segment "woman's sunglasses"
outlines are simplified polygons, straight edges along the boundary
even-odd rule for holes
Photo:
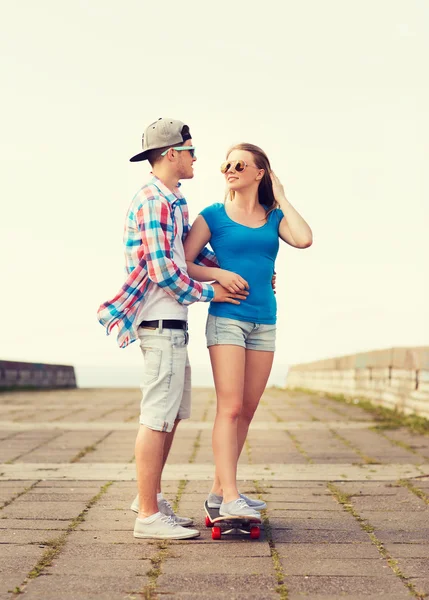
[[[230,169],[233,169],[238,172],[242,172],[248,167],[259,168],[253,165],[249,165],[243,160],[237,160],[235,161],[227,161],[222,163],[220,169],[223,174],[227,173]]]
[[[168,149],[164,151],[161,155],[161,156],[165,156],[167,153],[169,149],[173,149],[179,151],[181,151],[186,150],[190,152],[192,158],[196,157],[195,156],[195,146],[182,146],[178,147],[173,147]]]

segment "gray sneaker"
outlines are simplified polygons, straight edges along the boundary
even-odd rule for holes
[[[177,524],[183,527],[188,527],[193,525],[193,520],[189,518],[183,517],[176,515],[172,507],[168,501],[163,498],[158,503],[158,507],[160,512],[165,515],[173,518]]]
[[[261,500],[248,497],[240,493],[240,497],[246,502],[249,507],[257,511],[263,510],[267,508],[266,503]],[[210,508],[217,508],[219,509],[223,501],[223,497],[216,494],[210,493],[207,500],[208,506]]]
[[[258,499],[254,499],[247,496],[241,493],[240,492],[240,496],[248,505],[248,506],[258,511],[266,509],[267,507],[266,503],[263,501]]]
[[[198,537],[201,533],[195,529],[185,528],[177,524],[172,517],[158,513],[157,519],[147,524],[143,519],[136,518],[134,529],[134,537],[139,538],[170,539],[185,539]]]
[[[158,503],[158,508],[161,513],[167,516],[173,517],[177,524],[183,527],[188,527],[193,525],[193,520],[189,518],[181,517],[175,514],[169,502],[165,499],[161,499]],[[138,513],[139,511],[139,499],[138,494],[130,506],[130,508],[133,512]]]
[[[260,519],[261,517],[260,513],[253,509],[249,507],[247,503],[241,497],[235,500],[228,503],[222,503],[219,509],[219,514],[222,516],[242,517],[246,518],[247,517]]]

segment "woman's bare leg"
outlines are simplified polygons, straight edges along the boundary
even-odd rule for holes
[[[212,490],[213,493],[218,493],[222,489],[225,504],[239,497],[236,480],[237,463],[238,459],[237,432],[238,421],[242,408],[245,368],[245,350],[242,346],[226,345],[216,345],[209,348],[217,399],[217,411],[213,429],[212,442],[216,468],[216,475]]]
[[[274,356],[274,352],[250,350],[246,350],[245,367],[245,374],[242,410],[238,421],[237,438],[238,456],[240,456],[243,447],[247,436],[249,427],[264,391],[271,371]]]

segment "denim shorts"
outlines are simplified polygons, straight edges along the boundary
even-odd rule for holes
[[[236,345],[251,350],[268,351],[275,352],[276,324],[261,324],[250,322],[237,320],[224,317],[220,317],[209,314],[207,319],[206,332],[207,347],[218,345]]]
[[[140,423],[153,430],[171,432],[176,419],[185,419],[190,417],[191,403],[191,369],[188,357],[187,346],[188,337],[184,330],[178,329],[150,329],[139,327],[138,332],[141,348],[144,358],[144,368],[141,386],[143,394],[140,411]]]

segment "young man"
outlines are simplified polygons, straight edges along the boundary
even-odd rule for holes
[[[135,446],[138,494],[130,509],[138,512],[133,535],[140,538],[183,539],[199,536],[199,530],[188,528],[193,524],[191,519],[178,517],[161,493],[161,478],[178,422],[190,416],[191,390],[190,367],[187,352],[187,305],[200,301],[228,302],[236,304],[245,299],[249,292],[232,293],[217,283],[213,285],[192,280],[187,274],[183,242],[189,230],[187,203],[179,190],[179,180],[194,178],[193,168],[196,158],[189,127],[180,121],[164,117],[146,127],[142,140],[143,151],[130,159],[133,162],[148,160],[152,167],[151,176],[135,196],[128,211],[124,233],[127,279],[118,294],[112,300],[100,305],[97,317],[108,333],[118,325],[118,344],[123,348],[138,338],[144,356],[145,366],[142,384],[143,396],[141,403],[140,425]],[[209,266],[218,266],[214,255],[205,249],[196,262]]]

